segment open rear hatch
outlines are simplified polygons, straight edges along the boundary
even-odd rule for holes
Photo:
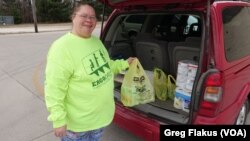
[[[152,65],[156,64],[155,67],[162,67],[166,74],[172,74],[177,80],[177,71],[178,61],[185,59],[195,60],[198,64],[200,57],[202,44],[201,41],[202,36],[201,32],[205,29],[202,19],[207,18],[203,9],[207,9],[208,1],[206,0],[99,0],[111,7],[123,11],[120,15],[116,13],[116,18],[113,17],[111,22],[108,22],[108,29],[105,29],[105,33],[103,39],[104,44],[107,48],[112,59],[119,59],[119,57],[125,59],[132,55],[138,57],[144,68],[151,77],[152,81],[153,68]],[[174,105],[174,100],[162,101],[156,98],[155,102],[138,105],[130,108],[163,121],[171,121],[183,124],[187,123],[191,112],[183,111],[183,109],[177,109]],[[116,103],[122,105],[120,96],[122,80],[124,74],[120,74],[115,80],[115,95]],[[123,29],[126,27],[130,28],[131,26],[136,28],[136,37],[130,37],[129,29]],[[163,60],[170,61],[170,63],[159,63],[150,62],[149,58],[157,61],[157,57],[162,57],[158,60]],[[133,11],[139,7],[143,7],[149,10],[139,12],[137,13]],[[151,33],[155,35],[147,36],[155,29],[152,27],[157,27],[156,31],[164,30],[160,33]],[[166,8],[171,5],[173,6],[170,13]],[[183,36],[175,36],[178,35],[171,32],[177,32]],[[144,22],[136,20],[143,17]],[[129,23],[129,21],[134,21],[135,19],[136,24]],[[195,30],[195,34],[191,34],[191,30]],[[173,25],[164,26],[168,23]],[[170,31],[163,31],[168,29],[169,27]],[[139,39],[139,34],[143,36]],[[146,29],[144,24],[148,26]],[[172,56],[173,52],[176,56]],[[194,81],[198,81],[197,77]],[[175,14],[174,10],[178,11]],[[179,28],[183,30],[178,31]],[[151,25],[155,23],[155,26]],[[170,46],[173,49],[169,49]],[[167,64],[171,64],[168,67]],[[164,25],[159,25],[164,23]],[[147,50],[147,45],[149,46]]]

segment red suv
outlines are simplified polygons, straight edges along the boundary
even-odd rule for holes
[[[186,91],[190,96],[188,107],[182,108],[174,106],[176,101],[171,99],[163,101],[156,98],[154,102],[139,105],[131,107],[125,107],[121,102],[120,90],[122,81],[115,79],[115,89],[116,111],[114,121],[119,126],[128,130],[136,135],[149,141],[159,141],[159,126],[169,124],[201,124],[205,125],[228,124],[235,124],[240,125],[245,124],[249,108],[250,88],[250,3],[241,1],[189,0],[105,0],[101,0],[106,4],[115,9],[107,21],[100,37],[108,50],[112,59],[126,59],[131,56],[136,56],[149,76],[152,76],[153,68],[160,68],[167,74],[175,77],[177,87],[184,87],[189,89],[190,91],[176,89],[175,98],[178,92]],[[180,85],[178,78],[185,68],[181,68],[179,64],[190,65],[184,62],[195,62],[196,68],[191,85],[187,87],[186,84]],[[126,28],[134,29],[133,24],[134,21],[137,30],[131,30]],[[125,20],[132,16],[129,23]]]

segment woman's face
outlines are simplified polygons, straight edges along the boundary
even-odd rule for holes
[[[80,7],[78,11],[75,12],[72,18],[73,27],[72,32],[72,33],[84,38],[89,38],[91,35],[95,27],[97,22],[96,15],[94,10],[91,6],[87,5],[84,5]]]

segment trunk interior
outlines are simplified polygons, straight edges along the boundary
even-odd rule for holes
[[[153,85],[153,72],[154,68],[160,68],[167,75],[172,75],[175,79],[177,84],[178,76],[178,62],[182,62],[186,60],[197,63],[199,67],[200,52],[201,48],[202,22],[201,17],[196,13],[189,13],[185,12],[171,13],[159,13],[155,12],[141,13],[136,12],[136,14],[130,13],[124,13],[118,16],[113,20],[111,25],[107,25],[109,30],[104,34],[104,43],[112,59],[126,59],[129,57],[137,57],[142,65],[152,85]],[[129,108],[131,108],[160,120],[171,120],[177,123],[186,123],[188,120],[190,111],[186,111],[182,109],[179,109],[174,106],[174,100],[170,99],[163,101],[155,97],[155,101],[146,104],[142,104],[135,106]],[[124,75],[123,73],[115,75],[115,96],[116,102],[121,103],[121,94],[120,96],[122,82]],[[192,85],[188,92],[192,97]],[[197,80],[194,74],[193,81]]]

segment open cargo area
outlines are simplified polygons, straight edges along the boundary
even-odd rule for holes
[[[114,19],[113,23],[109,28],[111,29],[107,32],[104,44],[107,48],[112,59],[126,59],[129,57],[137,57],[144,69],[152,85],[154,85],[153,81],[155,68],[161,69],[167,77],[169,75],[173,76],[173,80],[171,82],[177,86],[176,90],[173,95],[178,91],[182,95],[186,93],[189,97],[184,110],[184,100],[179,107],[174,104],[175,100],[172,98],[168,98],[165,100],[161,100],[156,97],[154,102],[152,102],[145,104],[141,104],[131,107],[133,108],[147,114],[163,120],[169,119],[178,123],[187,123],[189,116],[189,111],[188,107],[191,99],[193,84],[195,80],[200,56],[201,46],[202,24],[202,19],[198,13],[161,13],[154,12],[154,13],[121,14]],[[115,98],[117,101],[121,101],[121,87],[124,75],[124,73],[122,73],[115,76]],[[192,77],[188,76],[188,65],[195,65],[195,69],[192,73]],[[178,72],[178,67],[180,68]]]

